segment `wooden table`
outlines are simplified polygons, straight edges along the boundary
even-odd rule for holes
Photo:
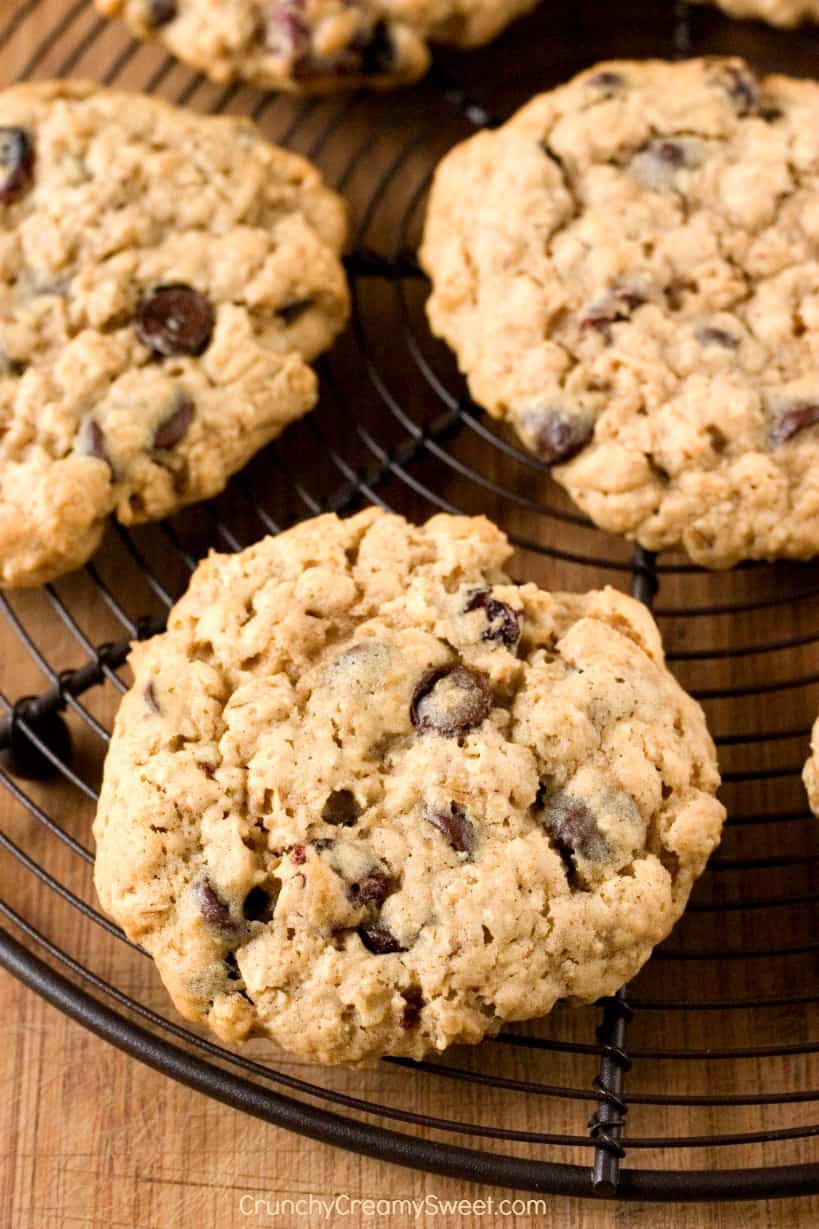
[[[377,1163],[277,1130],[184,1088],[93,1037],[5,974],[0,974],[0,1014],[5,1042],[0,1053],[0,1229],[70,1226],[109,1229],[319,1225],[319,1214],[272,1213],[277,1200],[338,1195],[352,1199],[502,1199],[504,1193]],[[779,600],[810,587],[811,568],[783,568],[712,577],[665,573],[659,599],[663,632],[677,671],[688,686],[713,691],[731,685],[743,694],[707,703],[715,734],[797,731],[766,743],[722,741],[726,801],[734,814],[780,816],[781,822],[735,824],[726,832],[719,865],[696,891],[694,908],[669,943],[677,951],[809,944],[817,932],[817,838],[797,779],[819,693],[816,684],[759,691],[760,684],[817,675],[818,598]],[[399,97],[309,106],[281,98],[263,112],[266,131],[317,157],[332,180],[343,174],[355,221],[359,221],[381,175],[416,131],[424,138],[383,186],[372,224],[358,242],[386,252],[410,197],[445,148],[469,130],[466,121],[429,85]],[[788,1003],[753,1013],[744,1011],[638,1012],[628,1042],[638,1049],[792,1047],[787,1057],[713,1061],[638,1060],[628,1080],[629,1092],[688,1096],[818,1088],[819,1064],[803,1044],[819,1036],[816,1006]],[[463,58],[445,52],[440,59],[490,108],[502,114],[537,88],[604,54],[671,52],[667,0],[625,0],[618,6],[578,0],[568,16],[551,3],[509,32],[495,47]],[[511,532],[551,553],[522,548],[516,562],[519,573],[553,586],[586,588],[605,579],[627,587],[628,572],[598,567],[592,558],[626,565],[629,552],[592,531],[527,509],[527,498],[565,514],[569,504],[539,476],[466,431],[441,448],[517,494],[516,502],[430,458],[406,462],[415,477],[460,507],[493,515]],[[98,24],[90,6],[47,0],[19,6],[0,0],[0,28],[16,13],[21,25],[0,56],[3,80],[66,70],[101,79],[118,63],[117,85],[143,89],[161,69],[160,92],[200,109],[252,110],[260,99],[247,89],[223,95],[148,48],[118,61],[128,43],[119,26]],[[349,427],[352,414],[385,443],[405,439],[362,374],[361,354],[348,336],[332,358],[316,420],[326,445],[317,451],[310,427],[296,427],[270,461],[251,467],[251,488],[279,521],[305,515],[309,505],[287,476],[296,473],[316,499],[339,487],[330,446],[357,465],[373,461]],[[501,1092],[384,1068],[374,1073],[321,1075],[327,1086],[422,1112],[543,1131],[583,1133],[592,1104],[537,1098],[511,1100]],[[554,1197],[545,1213],[396,1215],[389,1224],[720,1227],[807,1226],[819,1223],[819,1199],[714,1206],[602,1205]],[[72,956],[139,1001],[173,1018],[151,965],[82,919],[4,854],[0,854],[0,897]],[[798,957],[703,962],[656,957],[634,988],[643,999],[807,994],[816,986],[817,958],[810,952]],[[816,1120],[814,1105],[723,1108],[634,1105],[629,1118],[630,1135],[677,1136],[779,1130]],[[767,35],[702,12],[695,28],[697,45],[745,51],[772,66],[806,72],[816,63],[817,35]],[[89,869],[0,788],[0,830],[82,899],[94,904]],[[819,1161],[815,1142],[630,1152],[628,1164],[703,1168]],[[395,307],[376,284],[362,288],[361,315],[377,361],[400,385],[420,422],[430,398],[394,337]],[[589,1089],[596,1060],[495,1046],[458,1058],[462,1065]],[[52,668],[81,665],[88,655],[47,595],[14,596],[8,609],[24,623]],[[86,575],[61,581],[56,594],[94,645],[123,634]],[[99,570],[133,615],[162,610],[113,533],[97,559]],[[14,699],[48,683],[7,622],[0,621],[0,690]],[[64,830],[88,845],[92,807],[66,783],[24,786]],[[165,587],[177,593],[186,570],[158,529],[136,537]],[[564,1010],[525,1031],[545,1037],[591,1040],[597,1012]],[[76,770],[92,783],[99,779],[101,744],[73,717]],[[458,385],[447,356],[422,333],[420,285],[406,293],[423,351],[452,388]],[[378,481],[378,494],[418,517],[430,508],[399,479]],[[259,525],[230,494],[216,506],[242,541],[259,534]],[[198,555],[212,536],[212,525],[193,513],[177,526],[184,545]],[[109,685],[82,698],[97,719],[110,723],[117,692]],[[276,1054],[270,1060],[282,1072],[317,1078],[309,1067]],[[364,1210],[327,1223],[356,1226],[384,1221]],[[725,602],[755,607],[733,616],[701,613]],[[345,409],[326,391],[334,382],[357,395]],[[422,212],[419,204],[401,241],[414,244]],[[770,907],[770,896],[805,897],[801,906]],[[588,1162],[588,1151],[548,1152],[556,1159]],[[719,656],[730,645],[745,647],[738,657]],[[773,867],[732,864],[778,858]]]

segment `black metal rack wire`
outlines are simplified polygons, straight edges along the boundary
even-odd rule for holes
[[[347,1148],[435,1172],[534,1191],[661,1200],[767,1197],[819,1191],[819,992],[816,988],[819,842],[798,781],[812,718],[819,706],[819,574],[815,566],[751,566],[711,575],[674,556],[657,560],[595,531],[550,482],[544,468],[470,402],[447,354],[431,340],[423,318],[424,282],[414,256],[430,175],[441,152],[470,131],[493,123],[534,91],[609,53],[679,55],[708,50],[748,51],[765,66],[807,68],[819,45],[730,23],[688,4],[627,0],[606,20],[594,2],[544,6],[484,53],[447,55],[418,89],[388,100],[361,95],[310,102],[256,94],[237,85],[219,90],[96,16],[88,0],[49,5],[49,32],[33,43],[28,24],[46,11],[42,0],[25,0],[0,30],[0,55],[8,79],[82,73],[87,60],[106,63],[105,83],[150,90],[203,109],[249,111],[273,139],[309,154],[353,203],[354,228],[348,264],[354,302],[352,329],[321,366],[323,392],[319,409],[256,459],[219,499],[160,526],[111,530],[102,551],[82,572],[34,595],[0,595],[0,607],[17,650],[0,663],[0,783],[12,799],[12,821],[0,833],[0,962],[45,998],[104,1038],[173,1078],[262,1119]],[[519,571],[552,587],[585,588],[604,582],[626,587],[655,608],[675,671],[706,706],[720,751],[731,822],[682,923],[632,987],[585,1011],[558,1010],[546,1021],[512,1030],[480,1048],[421,1063],[391,1062],[390,1103],[367,1096],[367,1078],[292,1066],[278,1055],[232,1052],[182,1025],[170,1012],[141,952],[91,903],[89,829],[112,712],[127,683],[127,643],[158,631],[196,561],[210,545],[228,551],[320,510],[346,511],[367,500],[421,517],[435,510],[485,512],[504,526],[519,549]]]

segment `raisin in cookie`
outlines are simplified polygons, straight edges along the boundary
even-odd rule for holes
[[[121,94],[80,82],[19,85],[0,96],[0,587],[37,584],[82,564],[94,551],[110,513],[125,523],[161,517],[182,505],[215,494],[252,454],[315,404],[317,379],[307,363],[328,345],[347,319],[347,288],[339,256],[346,229],[342,204],[305,160],[269,145],[246,120],[205,118],[143,96]]]
[[[681,543],[696,562],[719,568],[746,558],[809,557],[819,552],[819,84],[776,76],[759,82],[740,59],[702,59],[676,64],[654,61],[601,64],[558,89],[535,98],[498,131],[481,133],[449,153],[436,173],[421,256],[434,284],[428,308],[432,329],[453,346],[477,403],[511,424],[597,524],[658,551]]]
[[[803,779],[813,813],[819,817],[819,718],[813,728],[811,742],[811,753],[805,765],[803,773]]]
[[[657,627],[644,607],[613,589],[571,596],[513,584],[502,569],[511,547],[489,521],[439,515],[418,529],[397,517],[369,509],[347,521],[326,515],[232,556],[213,555],[197,569],[164,634],[133,649],[134,684],[117,717],[96,822],[96,883],[103,906],[153,956],[179,1011],[230,1041],[265,1032],[287,1049],[323,1063],[365,1063],[383,1054],[415,1056],[494,1033],[506,1022],[544,1014],[561,998],[590,1001],[628,981],[675,922],[721,831],[715,755],[702,712],[666,670]]]
[[[784,27],[793,27],[804,21],[819,21],[819,0],[709,0],[714,4],[732,17],[763,20],[773,25]]]
[[[281,0],[227,0],[217,6],[210,0],[95,0],[99,11],[108,16],[121,15],[134,33],[143,38],[156,38],[177,57],[219,82],[240,78],[261,88],[320,93],[362,85],[384,88],[406,84],[420,77],[430,65],[429,42],[443,42],[465,47],[486,43],[514,18],[534,7],[537,0]]]

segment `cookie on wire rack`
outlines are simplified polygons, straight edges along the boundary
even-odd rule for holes
[[[538,0],[397,0],[275,0],[225,0],[217,6],[210,0],[94,0],[101,14],[121,17],[138,37],[158,40],[168,51],[217,82],[241,79],[260,88],[317,94],[363,86],[387,88],[405,85],[421,77],[430,65],[430,43],[446,43],[466,48],[489,42],[512,20],[534,7]]]
[[[512,583],[503,569],[512,548],[488,520],[438,515],[420,528],[371,508],[347,520],[325,515],[231,556],[213,554],[198,567],[164,634],[133,649],[134,681],[115,722],[94,829],[97,846],[95,880],[102,905],[153,957],[179,1011],[230,1042],[265,1033],[286,1049],[322,1063],[362,1064],[387,1054],[417,1057],[496,1033],[504,1023],[545,1014],[561,999],[589,1002],[630,980],[674,924],[719,837],[724,817],[714,748],[701,710],[666,669],[658,629],[646,608],[613,588],[573,596]]]
[[[767,22],[771,25],[788,28],[794,27],[803,22],[811,21],[815,22],[819,21],[819,0],[695,0],[700,3],[710,3],[720,8],[730,16],[736,18],[748,18]]]
[[[267,143],[253,124],[242,119],[203,117],[153,98],[66,81],[15,86],[0,97],[0,588],[40,584],[82,564],[96,548],[110,514],[126,524],[157,518],[219,491],[233,472],[317,401],[316,377],[308,363],[332,342],[348,317],[348,292],[339,254],[345,238],[344,206],[307,161]]]
[[[453,347],[476,402],[510,424],[596,524],[658,551],[682,545],[699,564],[722,568],[750,558],[811,557],[819,553],[819,83],[776,76],[760,80],[740,59],[707,58],[675,63],[655,61],[603,63],[530,102],[504,125],[460,144],[444,158],[434,178],[421,256],[433,284],[427,308],[433,331]]]

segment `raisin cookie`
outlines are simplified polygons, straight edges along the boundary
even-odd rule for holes
[[[786,27],[793,27],[805,21],[819,21],[819,0],[710,0],[730,16],[736,18],[748,18],[767,21],[771,25]]]
[[[813,728],[811,742],[811,753],[805,765],[803,773],[803,780],[808,796],[811,808],[819,818],[819,718]]]
[[[479,134],[447,154],[435,177],[421,256],[434,284],[427,308],[433,331],[453,346],[476,401],[496,417],[508,420],[596,524],[658,551],[681,543],[698,563],[719,568],[746,558],[811,557],[819,547],[819,84],[779,77],[759,81],[740,59],[702,59],[673,64],[657,61],[604,63],[529,103],[499,130]]]
[[[262,1032],[302,1056],[325,1063],[367,1063],[384,1054],[414,1056],[495,1033],[504,1022],[544,1014],[561,998],[587,1002],[627,982],[671,929],[720,834],[723,817],[714,751],[701,710],[666,670],[658,630],[646,609],[614,589],[568,596],[512,583],[502,568],[511,552],[505,536],[486,520],[438,515],[421,528],[372,508],[346,521],[326,515],[232,556],[212,555],[197,570],[164,635],[133,648],[134,683],[116,719],[95,826],[97,888],[103,906],[153,957],[180,1012],[231,1042]]]
[[[339,254],[346,233],[343,205],[305,160],[267,144],[253,125],[243,120],[200,117],[151,98],[117,93],[85,83],[54,82],[16,86],[0,97],[0,587],[38,584],[82,564],[92,553],[112,512],[123,524],[160,517],[185,504],[212,495],[262,446],[316,403],[316,378],[307,363],[329,344],[346,320],[349,296]]]
[[[134,33],[143,38],[156,38],[177,57],[220,83],[239,78],[265,89],[320,93],[362,85],[383,88],[404,85],[420,77],[430,65],[429,41],[468,47],[487,42],[516,17],[534,7],[538,0],[295,0],[225,0],[217,6],[210,0],[95,0],[99,11],[108,16],[121,15]]]

